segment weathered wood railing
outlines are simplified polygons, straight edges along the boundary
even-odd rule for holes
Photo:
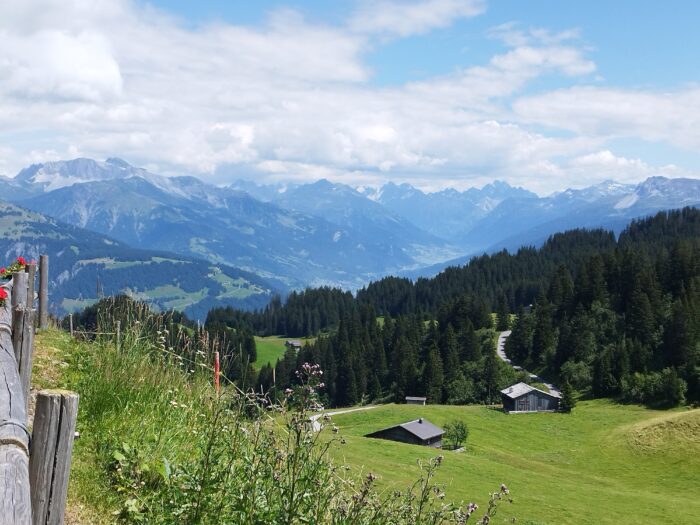
[[[63,391],[42,391],[38,393],[31,437],[28,425],[28,416],[36,311],[34,307],[34,279],[36,268],[29,264],[26,272],[14,273],[11,282],[2,285],[8,296],[0,309],[0,525],[59,525],[63,523],[77,413],[78,397],[75,393]],[[48,323],[48,256],[41,256],[39,302],[40,307],[39,326],[44,329]]]

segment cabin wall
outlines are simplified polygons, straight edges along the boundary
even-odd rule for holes
[[[504,410],[508,411],[521,412],[550,411],[558,410],[559,406],[559,399],[551,397],[539,392],[534,391],[523,395],[513,400],[504,395]]]

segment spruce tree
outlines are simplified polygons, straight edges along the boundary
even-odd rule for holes
[[[510,324],[510,313],[507,300],[505,295],[501,294],[498,304],[497,316],[496,331],[505,331],[509,330]]]
[[[574,395],[573,389],[568,381],[565,381],[562,386],[561,393],[561,397],[559,407],[562,412],[570,413],[576,405],[576,401]]]
[[[423,382],[428,403],[441,403],[443,398],[443,389],[444,377],[443,366],[437,346],[433,345],[428,353],[427,360],[424,370],[423,377]]]

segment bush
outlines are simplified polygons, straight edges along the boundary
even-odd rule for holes
[[[457,420],[446,423],[445,428],[445,436],[446,441],[450,442],[453,448],[456,449],[461,448],[467,440],[469,432],[467,425],[464,422]]]

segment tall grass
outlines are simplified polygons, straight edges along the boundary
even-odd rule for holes
[[[298,385],[277,405],[260,393],[244,392],[229,384],[217,395],[212,386],[211,353],[215,345],[203,330],[189,331],[173,327],[166,317],[153,314],[134,302],[113,311],[106,309],[99,314],[96,336],[73,355],[73,387],[81,394],[80,417],[84,440],[109,487],[108,492],[116,510],[113,518],[123,523],[174,524],[211,524],[228,523],[265,524],[320,523],[343,524],[420,524],[465,523],[476,511],[473,505],[462,508],[444,502],[444,491],[432,481],[441,460],[439,456],[419,466],[416,483],[402,491],[380,492],[374,486],[375,476],[369,473],[363,477],[329,461],[329,447],[343,447],[343,438],[332,428],[314,429],[309,408],[317,403],[322,376],[317,366],[307,365],[298,373]],[[501,499],[509,499],[506,488],[492,493],[492,505],[479,522],[487,524]],[[120,327],[117,340],[116,320]]]

